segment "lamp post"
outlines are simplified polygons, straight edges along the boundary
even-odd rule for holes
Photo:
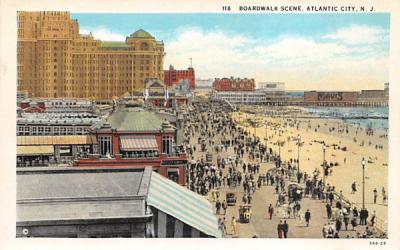
[[[281,165],[281,135],[282,131],[280,128],[278,132],[279,136],[278,144],[279,156],[279,168]]]
[[[267,127],[267,121],[266,119],[264,123],[265,127],[265,137],[264,137],[266,149],[268,150],[268,142]]]
[[[362,168],[362,176],[363,180],[362,182],[363,188],[362,192],[363,190],[362,203],[362,207],[364,211],[365,209],[365,166],[366,164],[364,159],[363,157],[361,162]]]
[[[325,167],[326,167],[325,154],[327,146],[324,144],[323,145],[323,165],[322,163],[323,171],[323,186],[325,186],[325,170],[326,172]]]
[[[299,134],[298,133],[297,140],[298,150],[297,161],[298,169],[297,169],[299,174],[300,170],[299,165],[300,167],[299,158],[299,151],[301,140],[301,138]]]
[[[281,130],[279,130],[278,133],[279,137],[278,142],[279,158],[281,157],[280,151],[280,147],[281,143],[280,144],[281,136]]]

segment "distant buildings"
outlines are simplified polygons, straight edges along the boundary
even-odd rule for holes
[[[217,218],[214,214],[214,210],[212,204],[202,197],[153,172],[151,168],[143,166],[135,169],[119,168],[110,169],[66,168],[23,168],[17,170],[16,237],[96,238],[127,237],[143,238],[148,237],[221,237]]]
[[[214,81],[213,86],[214,90],[218,92],[223,91],[254,91],[255,89],[255,83],[254,79],[250,79],[244,78],[245,79],[230,77],[232,78],[221,78],[223,79],[216,78]]]
[[[309,103],[313,102],[317,103],[318,102],[356,102],[358,97],[359,92],[355,91],[307,91],[305,92],[304,93],[304,101]]]
[[[187,105],[192,94],[192,89],[190,85],[187,80],[182,80],[177,84],[171,87],[168,87],[159,79],[148,78],[150,79],[146,79],[145,86],[145,90],[142,92],[134,92],[132,98],[137,99],[143,100],[145,103],[153,105],[154,107],[165,108],[175,108],[183,105]]]
[[[213,89],[213,85],[214,79],[196,79],[196,89],[194,90],[194,94],[197,96],[203,96],[205,97],[210,96]]]
[[[226,101],[232,104],[264,104],[276,102],[284,102],[286,98],[285,92],[284,83],[266,82],[258,84],[258,88],[256,90],[254,79],[236,79],[232,77],[230,78],[215,79],[213,86],[213,98],[217,100],[221,100]]]
[[[284,94],[285,92],[285,83],[283,82],[261,82],[257,84],[257,88],[258,90],[272,94]]]
[[[382,90],[362,90],[360,91],[308,91],[304,92],[304,96],[302,105],[331,106],[388,106],[388,91]]]
[[[42,12],[24,12],[18,12],[18,90],[28,92],[35,97],[58,98],[73,98],[110,99],[114,96],[120,96],[126,93],[130,93],[135,90],[142,91],[144,86],[145,78],[155,78],[164,79],[163,62],[165,54],[163,42],[158,41],[146,31],[140,29],[128,36],[124,42],[110,42],[95,40],[92,35],[79,35],[79,25],[77,20],[71,19],[69,12],[46,11]]]
[[[195,76],[195,72],[193,67],[190,67],[186,70],[177,70],[171,65],[170,65],[168,70],[164,70],[164,82],[166,86],[170,87],[175,85],[179,83],[184,80],[188,81],[193,90],[196,88]]]
[[[196,89],[199,88],[212,88],[214,80],[214,79],[209,78],[211,79],[196,79]]]
[[[92,101],[85,99],[59,99],[61,98],[55,99],[51,98],[47,99],[40,99],[37,98],[33,99],[27,99],[21,100],[16,104],[25,112],[40,112],[63,113],[87,112],[89,113],[92,112],[94,108],[94,104]]]
[[[213,94],[213,98],[216,100],[220,100],[227,101],[232,104],[262,104],[266,102],[266,94],[262,92],[254,91],[223,91],[217,92],[216,90]]]

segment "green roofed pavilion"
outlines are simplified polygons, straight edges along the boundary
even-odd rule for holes
[[[163,121],[154,113],[146,111],[140,108],[125,108],[125,109],[118,111],[112,115],[108,118],[108,122],[113,129],[120,131],[157,131],[161,130]]]

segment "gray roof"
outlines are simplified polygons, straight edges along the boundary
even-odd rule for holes
[[[88,197],[92,198],[118,196],[133,196],[137,195],[143,172],[89,173],[82,172],[84,173],[66,173],[44,174],[35,174],[17,175],[17,200],[32,199],[68,198],[73,198]]]
[[[31,203],[17,204],[17,223],[23,225],[27,223],[33,224],[37,224],[41,222],[52,221],[63,221],[82,220],[105,219],[116,219],[141,218],[146,217],[143,207],[144,200],[137,199],[137,200],[124,199],[120,200],[109,200],[105,201],[99,200],[91,201],[89,200],[77,202],[59,202],[37,203]]]
[[[108,119],[108,121],[113,129],[117,129],[119,131],[159,131],[163,122],[155,113],[151,112],[138,108],[125,108],[125,109],[118,111],[110,116]]]
[[[57,170],[53,169],[45,170],[37,168],[30,168],[25,171],[17,171],[17,222],[23,223],[30,222],[69,220],[106,219],[133,218],[142,218],[147,216],[145,210],[145,196],[147,195],[151,172],[150,168],[138,170],[130,169],[104,169],[100,170],[92,169],[64,168]]]

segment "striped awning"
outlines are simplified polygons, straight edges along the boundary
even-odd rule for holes
[[[47,145],[45,146],[17,146],[17,156],[22,156],[41,155],[50,155],[54,154],[54,147],[52,146]]]
[[[121,148],[122,150],[127,151],[143,151],[154,150],[158,150],[158,145],[156,139],[154,135],[142,135],[140,136],[120,136]]]
[[[96,136],[92,135],[65,135],[63,136],[17,136],[17,145],[78,145],[97,144]]]
[[[218,220],[214,212],[212,205],[209,201],[197,194],[162,176],[155,172],[152,172],[148,196],[147,200],[147,204],[154,207],[163,212],[175,218],[207,235],[214,237],[221,237],[222,235],[218,225]]]

